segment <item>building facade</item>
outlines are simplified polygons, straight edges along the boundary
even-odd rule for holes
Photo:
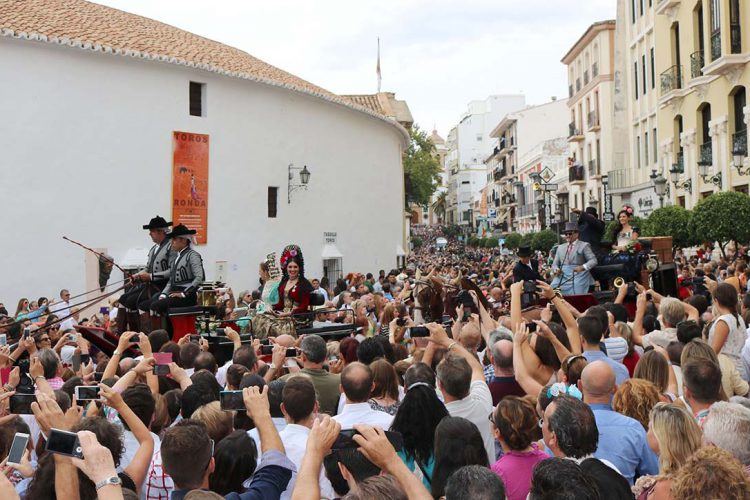
[[[501,231],[516,231],[527,232],[539,230],[544,224],[544,217],[540,218],[540,208],[531,174],[540,172],[546,165],[558,172],[559,154],[559,139],[567,137],[568,109],[566,100],[553,100],[542,105],[530,106],[504,116],[490,134],[494,142],[493,152],[485,159],[487,186],[486,195],[489,208],[488,213],[494,226]]]
[[[659,89],[659,76],[656,70],[655,2],[648,0],[617,0],[617,23],[615,37],[615,81],[613,139],[614,148],[612,169],[608,173],[608,193],[612,196],[614,213],[624,204],[632,206],[636,215],[646,217],[661,204],[653,187],[652,176],[659,170],[660,154],[657,114]]]
[[[569,168],[568,172],[569,208],[584,209],[589,206],[596,207],[600,214],[604,212],[604,193],[602,176],[613,169],[614,155],[614,87],[615,65],[615,20],[593,23],[562,59],[568,70],[569,92],[568,106],[569,111],[568,139],[570,146]]]
[[[715,192],[732,190],[748,193],[750,167],[747,156],[747,127],[750,116],[746,94],[750,79],[750,2],[743,0],[695,0],[691,1],[663,0],[655,4],[656,63],[660,90],[657,113],[662,174],[670,180],[668,198],[672,203],[691,208],[701,199]]]
[[[78,0],[32,0],[0,3],[0,59],[3,63],[2,95],[14,97],[3,101],[3,114],[14,118],[0,122],[3,149],[0,188],[6,220],[13,221],[13,236],[4,242],[7,264],[0,294],[8,303],[14,294],[47,294],[65,287],[73,292],[95,288],[98,277],[86,272],[87,253],[60,238],[63,234],[109,253],[117,263],[134,252],[145,262],[150,240],[141,226],[157,213],[172,220],[173,200],[174,133],[178,132],[208,135],[207,243],[198,246],[208,279],[214,279],[221,261],[225,279],[235,287],[257,288],[259,262],[293,242],[302,248],[309,278],[346,269],[373,272],[394,267],[405,244],[402,231],[404,206],[402,154],[408,143],[408,132],[394,121],[263,62],[239,50],[140,16]],[[309,184],[287,196],[292,182],[299,183],[298,171],[290,181],[288,165],[310,170]],[[370,207],[378,207],[378,217],[363,218]],[[339,216],[343,209],[361,213],[360,217]]]

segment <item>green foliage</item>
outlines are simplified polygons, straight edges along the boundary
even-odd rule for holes
[[[443,232],[445,236],[450,237],[456,237],[461,234],[461,230],[459,226],[457,225],[452,225],[450,226],[446,226],[443,228]]]
[[[527,233],[523,235],[522,236],[520,246],[525,246],[532,247],[534,239],[535,233]]]
[[[737,192],[723,192],[714,194],[699,201],[693,210],[690,227],[697,241],[706,242],[717,242],[723,254],[727,243],[731,241],[742,244],[747,243],[750,238],[750,196]]]
[[[412,237],[411,240],[411,242],[413,246],[414,249],[421,247],[423,243],[423,240],[419,237]]]
[[[533,236],[532,245],[532,249],[547,252],[558,242],[558,236],[553,230],[545,229],[537,233]]]
[[[673,236],[673,248],[682,248],[691,246],[698,243],[692,230],[691,224],[692,212],[680,206],[669,206],[654,210],[643,224],[642,231],[643,236]]]
[[[485,238],[483,241],[483,247],[486,248],[494,248],[498,246],[498,240],[497,238],[489,237],[490,238]]]
[[[426,133],[415,124],[410,131],[411,140],[403,160],[407,202],[415,203],[421,206],[426,206],[430,203],[430,199],[437,187],[440,173],[440,167],[438,159],[434,155],[435,147],[429,139]]]
[[[505,238],[505,247],[514,250],[518,248],[522,240],[522,236],[519,233],[513,232],[508,234]]]

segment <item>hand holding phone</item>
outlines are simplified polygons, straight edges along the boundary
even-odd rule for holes
[[[10,450],[7,457],[7,464],[12,465],[21,465],[29,440],[29,434],[23,433],[16,433],[12,442]]]
[[[154,359],[156,364],[153,369],[153,373],[158,376],[166,376],[170,374],[169,364],[172,362],[172,353],[154,353]]]
[[[220,391],[220,407],[222,411],[237,411],[241,410],[243,411],[246,409],[244,404],[243,393],[241,390],[236,391]]]
[[[95,385],[91,386],[76,386],[74,394],[77,401],[97,401],[101,400],[100,391],[100,387]]]
[[[83,458],[83,454],[79,439],[76,433],[58,429],[52,428],[49,433],[46,446],[46,450],[54,453],[77,458]]]

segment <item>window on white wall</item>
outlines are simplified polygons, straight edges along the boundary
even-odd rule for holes
[[[196,116],[200,117],[205,116],[205,96],[206,84],[191,81],[189,84],[189,114],[192,116]]]

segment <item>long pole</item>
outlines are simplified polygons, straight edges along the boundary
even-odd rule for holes
[[[91,252],[100,258],[107,262],[109,262],[123,272],[123,274],[127,275],[127,272],[120,266],[110,257],[104,254],[82,244],[81,243],[71,239],[66,236],[62,236],[62,238]]]

